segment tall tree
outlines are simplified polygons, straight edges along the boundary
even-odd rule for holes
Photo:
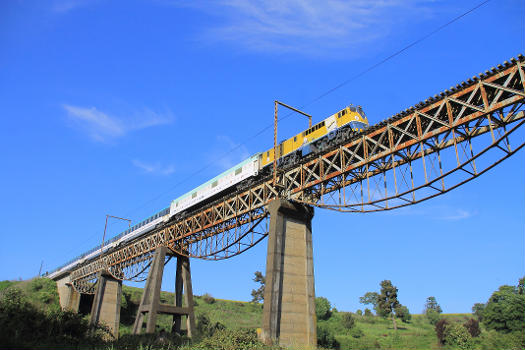
[[[265,280],[265,276],[259,271],[257,271],[253,274],[255,274],[253,281],[261,284],[259,288],[255,290],[254,288],[251,293],[252,297],[252,302],[257,302],[264,301]]]
[[[395,286],[393,286],[390,280],[385,280],[380,283],[381,288],[381,292],[378,296],[377,303],[377,312],[382,316],[386,318],[390,316],[392,319],[394,330],[397,330],[397,326],[394,311],[400,304],[397,298],[397,294],[398,290]]]
[[[442,310],[440,306],[437,302],[436,298],[433,296],[431,296],[427,298],[425,306],[425,314],[428,313],[429,310],[433,310],[437,312],[438,314],[442,313]]]
[[[519,287],[504,285],[495,292],[490,297],[483,312],[483,317],[482,321],[486,328],[506,333],[513,332],[523,332],[525,325],[525,295],[519,293]]]

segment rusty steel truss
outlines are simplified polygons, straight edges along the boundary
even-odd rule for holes
[[[268,219],[267,204],[277,198],[284,198],[314,206],[345,212],[367,212],[388,210],[414,204],[447,192],[477,177],[515,153],[525,145],[524,129],[525,119],[525,57],[519,55],[517,59],[512,59],[410,108],[362,132],[349,142],[285,171],[278,171],[275,187],[271,176],[246,190],[230,194],[191,213],[181,220],[169,223],[145,237],[114,250],[74,270],[71,276],[75,288],[84,293],[92,293],[98,272],[104,269],[120,279],[137,279],[148,267],[156,247],[165,245],[175,254],[206,259],[224,259],[237,255],[254,246],[268,234]]]

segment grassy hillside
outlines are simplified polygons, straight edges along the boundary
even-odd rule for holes
[[[216,299],[208,295],[194,296],[194,306],[197,322],[197,327],[200,334],[192,345],[183,345],[186,341],[180,337],[168,347],[158,343],[158,335],[137,337],[129,337],[142,295],[142,289],[133,287],[123,286],[120,330],[121,340],[116,343],[103,343],[93,346],[100,338],[90,338],[87,326],[88,316],[64,315],[59,310],[58,296],[55,282],[47,279],[36,279],[27,281],[0,281],[0,324],[2,331],[25,328],[34,335],[34,329],[46,329],[40,336],[51,342],[43,344],[63,344],[64,339],[69,339],[67,344],[71,347],[70,339],[75,339],[79,345],[73,348],[79,349],[86,345],[91,348],[104,349],[124,348],[129,349],[173,349],[177,348],[186,350],[209,349],[269,349],[256,341],[255,329],[262,325],[263,304]],[[317,321],[319,343],[323,348],[346,349],[415,349],[428,350],[461,349],[469,350],[502,349],[522,349],[525,342],[522,332],[512,333],[489,331],[481,325],[481,334],[468,340],[463,346],[445,346],[439,345],[435,327],[425,315],[412,315],[412,319],[407,323],[397,320],[398,330],[394,330],[391,320],[375,316],[364,316],[342,312],[332,309],[327,318]],[[465,323],[473,318],[471,314],[442,314],[439,319],[445,319],[459,332],[456,337],[465,337]],[[171,329],[172,315],[159,315],[157,326],[159,332],[163,329],[169,333]],[[161,292],[161,303],[174,303],[173,293]],[[53,321],[56,326],[46,328],[41,326]],[[13,301],[17,298],[22,300],[20,309]],[[85,329],[81,335],[74,332],[78,327]],[[7,291],[17,289],[21,297]],[[144,340],[149,342],[155,347],[145,346]],[[28,349],[36,348],[33,343],[29,343]],[[68,334],[56,329],[67,329]],[[9,310],[14,317],[6,315]],[[349,317],[352,321],[350,326],[347,321]],[[13,319],[17,326],[13,328]]]

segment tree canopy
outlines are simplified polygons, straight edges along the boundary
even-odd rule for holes
[[[482,316],[482,321],[487,329],[492,329],[506,333],[517,331],[523,332],[525,325],[525,294],[520,294],[520,288],[518,283],[518,287],[503,285],[497,291],[492,294],[483,311]]]
[[[392,284],[390,280],[383,280],[380,284],[381,290],[377,300],[377,311],[379,315],[386,318],[390,316],[392,317],[393,325],[395,330],[397,330],[397,326],[394,315],[394,310],[400,306],[397,296],[398,289]]]

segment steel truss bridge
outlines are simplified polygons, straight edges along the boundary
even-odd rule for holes
[[[445,193],[479,176],[520,150],[525,144],[524,130],[525,118],[525,56],[519,56],[442,92],[367,129],[348,142],[284,170],[278,169],[276,185],[270,175],[244,190],[229,194],[214,202],[203,205],[181,219],[169,222],[139,239],[96,258],[71,271],[71,280],[75,289],[82,293],[93,293],[99,271],[105,269],[118,279],[141,280],[152,261],[154,250],[160,246],[166,246],[174,253],[190,257],[216,260],[229,258],[239,254],[254,246],[268,235],[269,225],[268,203],[279,197],[314,206],[344,212],[369,212],[389,210],[415,204]]]

